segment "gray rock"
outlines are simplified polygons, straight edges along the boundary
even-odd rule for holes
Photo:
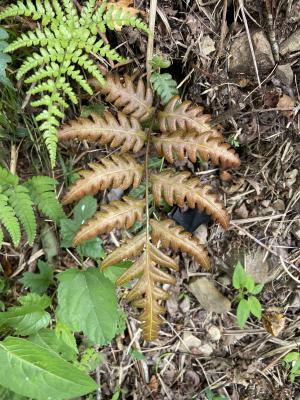
[[[294,76],[292,68],[291,68],[290,64],[287,64],[283,65],[279,65],[276,70],[276,75],[283,84],[290,85],[294,82],[293,81]]]
[[[298,29],[288,38],[280,45],[280,53],[283,55],[300,50],[300,29]]]
[[[230,50],[229,71],[235,73],[251,73],[253,74],[255,70],[250,48],[247,35],[245,32],[244,34],[236,38],[233,43]],[[274,60],[271,47],[268,39],[263,31],[256,31],[251,34],[252,42],[259,72],[262,73],[267,72],[274,67]]]

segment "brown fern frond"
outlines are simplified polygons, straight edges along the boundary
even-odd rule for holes
[[[153,92],[151,88],[145,86],[144,80],[139,79],[136,85],[133,82],[133,78],[125,74],[122,82],[119,75],[109,74],[106,77],[107,84],[104,86],[99,85],[99,82],[92,80],[91,83],[98,91],[106,96],[106,101],[113,104],[124,113],[136,118],[141,121],[144,121],[148,119],[153,115],[154,109],[152,106],[153,100]]]
[[[170,132],[165,133],[160,136],[153,139],[156,148],[159,155],[165,157],[170,163],[174,163],[174,152],[179,160],[183,160],[187,156],[192,162],[196,162],[198,156],[205,161],[211,160],[214,165],[221,165],[222,168],[236,168],[240,166],[240,160],[238,154],[232,149],[228,143],[224,142],[224,138],[222,136],[212,137],[210,132],[202,133],[192,130],[188,131],[179,131],[170,133]]]
[[[134,152],[138,152],[144,145],[146,138],[146,134],[141,128],[137,119],[133,117],[129,118],[124,114],[120,112],[117,114],[117,118],[106,110],[101,118],[94,113],[91,115],[92,119],[86,118],[80,118],[63,126],[58,133],[58,138],[62,141],[78,139],[81,140],[86,140],[90,142],[96,142],[102,145],[109,144],[112,148],[121,146],[121,152],[127,152],[131,150]]]
[[[82,242],[90,239],[98,235],[111,232],[115,228],[122,228],[124,227],[129,228],[138,220],[142,220],[145,206],[145,200],[138,200],[128,196],[124,196],[121,200],[116,200],[107,205],[101,206],[101,211],[97,212],[94,216],[83,224],[75,236],[73,242],[73,246],[76,246]]]
[[[186,203],[191,208],[198,208],[204,211],[218,221],[223,228],[227,229],[229,225],[229,216],[222,202],[219,200],[217,195],[212,192],[212,187],[208,185],[202,185],[197,178],[190,178],[191,174],[190,172],[173,173],[167,170],[157,174],[151,174],[153,196],[156,203],[159,204],[162,198],[171,206],[175,203],[180,207],[183,207]]]
[[[221,135],[221,133],[211,126],[211,121],[212,117],[208,114],[203,114],[203,107],[197,105],[193,105],[191,101],[186,100],[181,103],[179,96],[174,96],[168,103],[165,107],[163,111],[159,111],[158,116],[161,132],[174,132],[178,130],[192,130],[196,131],[200,133],[206,132],[210,132],[210,136],[217,137]]]
[[[175,278],[158,268],[158,265],[174,270],[178,270],[178,267],[174,260],[163,253],[149,242],[144,252],[137,260],[117,281],[117,285],[122,285],[138,277],[138,281],[128,294],[127,298],[135,307],[143,309],[143,311],[139,318],[143,332],[144,339],[151,341],[156,338],[162,321],[160,315],[166,310],[160,304],[160,300],[165,300],[169,298],[169,293],[157,286],[157,284],[173,284],[177,283]]]
[[[100,191],[110,187],[115,188],[120,188],[124,190],[131,186],[136,187],[140,184],[143,175],[144,167],[135,161],[136,160],[127,154],[122,155],[113,155],[109,158],[104,158],[99,161],[99,163],[90,163],[89,165],[92,170],[84,170],[80,171],[81,179],[77,180],[69,189],[62,201],[63,206],[78,200],[83,197],[89,194],[93,195]]]
[[[101,269],[105,269],[110,266],[114,265],[122,261],[136,256],[141,253],[145,245],[146,239],[146,232],[143,232],[138,235],[134,237],[124,244],[117,248],[108,255],[101,264]]]
[[[162,247],[167,248],[171,248],[175,251],[179,249],[185,252],[194,257],[197,262],[205,269],[209,269],[210,265],[209,257],[207,251],[201,243],[196,237],[193,237],[191,233],[185,231],[183,227],[179,225],[177,225],[174,221],[169,219],[161,221],[157,221],[152,219],[150,221],[152,229],[152,233],[151,235],[153,243],[155,244],[160,240]]]

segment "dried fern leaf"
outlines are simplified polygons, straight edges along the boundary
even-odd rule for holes
[[[202,185],[197,178],[190,178],[191,174],[187,171],[175,174],[171,171],[167,170],[157,174],[151,174],[153,196],[156,203],[159,204],[162,198],[171,206],[175,203],[180,207],[182,207],[186,204],[191,208],[198,208],[204,211],[214,219],[219,222],[224,229],[227,229],[229,225],[229,215],[224,206],[216,194],[212,192],[212,187],[208,185]]]
[[[138,200],[128,196],[124,196],[121,200],[112,201],[110,204],[101,206],[101,211],[97,212],[94,217],[93,217],[83,224],[78,232],[75,236],[73,241],[73,245],[76,246],[82,242],[90,239],[98,235],[111,232],[115,228],[122,228],[124,227],[129,228],[138,220],[142,220],[145,206],[145,200]]]
[[[232,149],[228,143],[224,142],[224,138],[221,136],[211,136],[211,132],[201,133],[193,130],[187,131],[167,132],[153,139],[157,151],[160,156],[164,156],[170,163],[174,163],[174,153],[176,154],[175,158],[182,160],[187,156],[192,162],[196,162],[198,156],[204,161],[210,160],[215,165],[219,165],[223,168],[236,168],[240,166],[240,160],[238,154]]]
[[[159,284],[170,284],[175,285],[176,279],[160,269],[157,265],[163,266],[177,271],[178,267],[174,260],[163,253],[149,242],[143,253],[135,262],[117,281],[117,285],[122,285],[138,277],[138,281],[127,295],[127,300],[133,304],[133,306],[144,309],[139,318],[143,332],[143,336],[145,340],[151,341],[156,339],[162,321],[160,315],[166,310],[160,304],[160,300],[165,300],[169,298],[169,294],[164,290],[157,286]]]
[[[101,269],[105,269],[110,266],[114,265],[122,261],[130,258],[136,256],[141,253],[145,245],[146,239],[146,232],[143,232],[138,235],[134,237],[124,244],[117,248],[107,256],[101,264]]]
[[[127,152],[131,150],[134,152],[138,152],[144,145],[146,138],[146,134],[141,128],[137,119],[132,117],[130,118],[119,111],[117,118],[106,110],[101,118],[94,113],[91,115],[92,119],[85,118],[81,118],[64,125],[58,133],[58,138],[62,141],[78,139],[81,140],[86,140],[90,142],[96,142],[102,145],[108,144],[113,148],[121,146],[121,152]]]
[[[92,170],[84,170],[80,171],[81,179],[77,180],[69,189],[62,201],[63,206],[76,201],[89,194],[93,195],[100,191],[110,187],[115,188],[120,188],[124,190],[131,186],[136,187],[140,184],[143,174],[144,167],[135,161],[136,160],[127,154],[122,155],[113,155],[108,158],[104,158],[98,163],[91,163],[89,165]]]
[[[106,96],[106,101],[113,104],[125,114],[129,115],[136,118],[140,121],[144,121],[149,119],[153,115],[154,109],[152,106],[153,100],[153,93],[151,87],[146,87],[143,80],[140,78],[135,86],[133,78],[125,74],[124,77],[124,82],[122,82],[119,75],[108,74],[106,77],[107,83],[105,86],[101,86],[97,80],[91,80],[91,85],[95,87],[98,91]]]
[[[151,220],[152,233],[151,237],[154,244],[160,241],[163,248],[171,248],[175,251],[179,249],[185,252],[194,257],[197,262],[205,269],[209,269],[210,265],[209,257],[207,251],[201,243],[197,238],[192,236],[192,234],[185,231],[182,226],[177,225],[174,221],[169,219],[161,221]]]
[[[158,117],[160,125],[161,132],[174,132],[178,130],[194,130],[200,133],[207,132],[211,132],[212,136],[216,137],[222,135],[216,129],[212,127],[210,123],[212,118],[210,114],[203,114],[203,107],[197,105],[193,105],[191,101],[186,100],[181,103],[179,96],[176,96],[171,99],[163,110],[158,113]]]

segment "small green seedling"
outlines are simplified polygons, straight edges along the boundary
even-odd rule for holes
[[[257,299],[256,295],[262,291],[264,284],[256,284],[252,276],[246,273],[241,263],[239,261],[235,267],[232,280],[233,285],[239,292],[236,298],[237,303],[238,301],[237,314],[237,320],[240,328],[244,328],[247,320],[251,314],[261,320],[262,309],[261,302]]]
[[[208,388],[204,392],[204,394],[207,400],[229,400],[228,397],[227,397],[220,395],[215,394],[212,390]]]
[[[298,352],[290,352],[285,356],[284,361],[289,368],[291,367],[289,375],[289,378],[292,384],[295,380],[300,374],[300,353]]]

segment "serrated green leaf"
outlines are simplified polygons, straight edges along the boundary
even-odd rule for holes
[[[177,95],[178,94],[177,85],[176,81],[172,79],[171,75],[167,73],[162,74],[158,73],[153,73],[151,76],[150,80],[153,85],[154,89],[161,98],[162,103],[163,105],[167,104],[172,97]]]
[[[4,326],[14,328],[19,335],[24,336],[30,335],[35,333],[41,329],[46,327],[50,321],[50,314],[44,310],[51,304],[49,297],[45,296],[40,296],[36,294],[29,294],[26,296],[19,297],[18,301],[21,303],[21,306],[11,307],[8,311],[0,313],[0,326]]]
[[[21,283],[26,287],[30,288],[31,291],[40,294],[46,292],[48,288],[53,282],[53,270],[51,266],[43,261],[39,260],[37,265],[40,273],[25,272],[20,280]]]
[[[58,302],[59,306],[56,313],[60,321],[64,322],[75,332],[83,331],[86,336],[95,343],[101,345],[109,343],[115,336],[118,328],[119,318],[115,289],[114,285],[104,275],[101,271],[95,268],[90,268],[84,272],[73,268],[57,275],[60,282],[58,288]]]
[[[123,273],[134,263],[131,261],[124,261],[117,264],[110,266],[110,268],[106,268],[103,272],[105,276],[106,277],[111,280],[111,282],[115,283],[118,278],[123,275]]]
[[[76,340],[73,333],[69,327],[65,324],[59,321],[58,321],[55,328],[55,333],[57,337],[76,353],[78,353],[77,344],[76,345]]]
[[[59,356],[41,346],[24,339],[9,337],[0,343],[0,384],[5,387],[21,395],[27,396],[37,400],[62,400],[71,399],[91,392],[97,389],[97,385],[91,378]]]
[[[154,55],[152,59],[151,58],[150,63],[155,69],[162,68],[169,68],[171,64],[171,62],[165,58],[160,55]]]
[[[262,290],[264,288],[264,284],[262,283],[260,284],[255,285],[252,291],[249,292],[253,294],[255,295],[259,294]]]
[[[98,352],[93,348],[89,348],[85,350],[81,356],[80,362],[76,363],[76,366],[83,371],[87,373],[89,373],[95,370],[99,365],[103,363],[104,359],[104,358],[103,354]]]
[[[240,262],[241,261],[238,261],[235,267],[232,279],[233,287],[236,289],[240,289],[244,287],[245,286],[246,274],[242,265]]]
[[[58,336],[54,330],[49,329],[45,328],[47,329],[42,329],[34,335],[30,336],[28,340],[42,347],[59,355],[68,361],[75,361],[77,358],[77,350],[69,346]]]
[[[239,302],[237,310],[237,320],[240,327],[240,328],[244,328],[245,325],[248,318],[250,314],[250,307],[248,301],[244,299],[243,299]]]
[[[248,303],[250,308],[250,312],[256,317],[261,320],[262,308],[260,301],[254,296],[250,296],[248,299]]]
[[[102,245],[102,241],[99,237],[95,237],[85,242],[78,246],[77,245],[77,250],[82,257],[89,257],[95,260],[97,260],[105,258],[105,252]]]

